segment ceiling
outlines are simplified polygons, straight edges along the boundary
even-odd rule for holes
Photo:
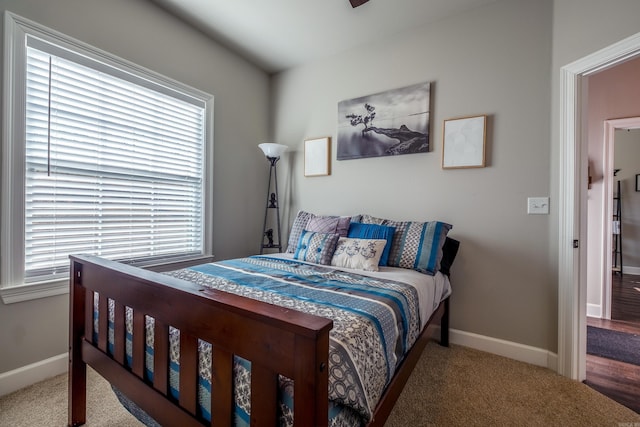
[[[352,8],[348,0],[151,0],[156,4],[201,30],[220,43],[236,51],[269,73],[280,71],[300,64],[380,40],[408,29],[434,22],[465,10],[487,4],[497,0],[372,0],[356,8]]]

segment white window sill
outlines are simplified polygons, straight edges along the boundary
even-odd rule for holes
[[[0,289],[0,296],[4,304],[9,304],[42,298],[60,295],[68,293],[69,289],[69,281],[67,280],[45,283],[33,284],[29,284],[17,286],[7,287]]]
[[[0,288],[0,297],[4,304],[9,304],[66,294],[69,292],[69,279],[64,279],[50,282],[27,284]],[[199,264],[207,263],[213,261],[213,256],[199,256],[165,264],[161,264],[145,267],[146,269],[154,271],[167,271],[180,269]]]

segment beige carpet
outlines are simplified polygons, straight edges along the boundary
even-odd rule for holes
[[[394,408],[386,426],[555,426],[617,426],[640,427],[640,415],[597,392],[584,384],[563,377],[547,369],[459,346],[444,348],[431,342],[427,347]]]
[[[609,399],[585,385],[562,377],[546,369],[459,346],[445,348],[430,342],[385,426],[391,427],[429,426],[640,426],[640,415]],[[65,426],[67,418],[67,375],[62,375],[0,398],[0,426]],[[89,375],[87,426],[141,426],[138,422],[121,407],[107,383],[91,369]]]

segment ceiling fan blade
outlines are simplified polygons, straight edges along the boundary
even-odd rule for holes
[[[353,8],[355,8],[362,5],[363,4],[369,1],[370,0],[349,0]]]

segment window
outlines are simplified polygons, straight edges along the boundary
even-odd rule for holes
[[[70,254],[83,253],[141,265],[170,263],[203,257],[210,249],[209,233],[210,221],[205,201],[210,152],[211,97],[6,12],[5,28],[10,28],[12,53],[4,71],[12,77],[5,80],[4,93],[13,92],[5,106],[4,122],[11,125],[3,135],[2,196],[3,209],[1,235],[3,300],[7,301],[6,292],[17,285],[37,285],[49,291],[62,279],[66,292]]]

